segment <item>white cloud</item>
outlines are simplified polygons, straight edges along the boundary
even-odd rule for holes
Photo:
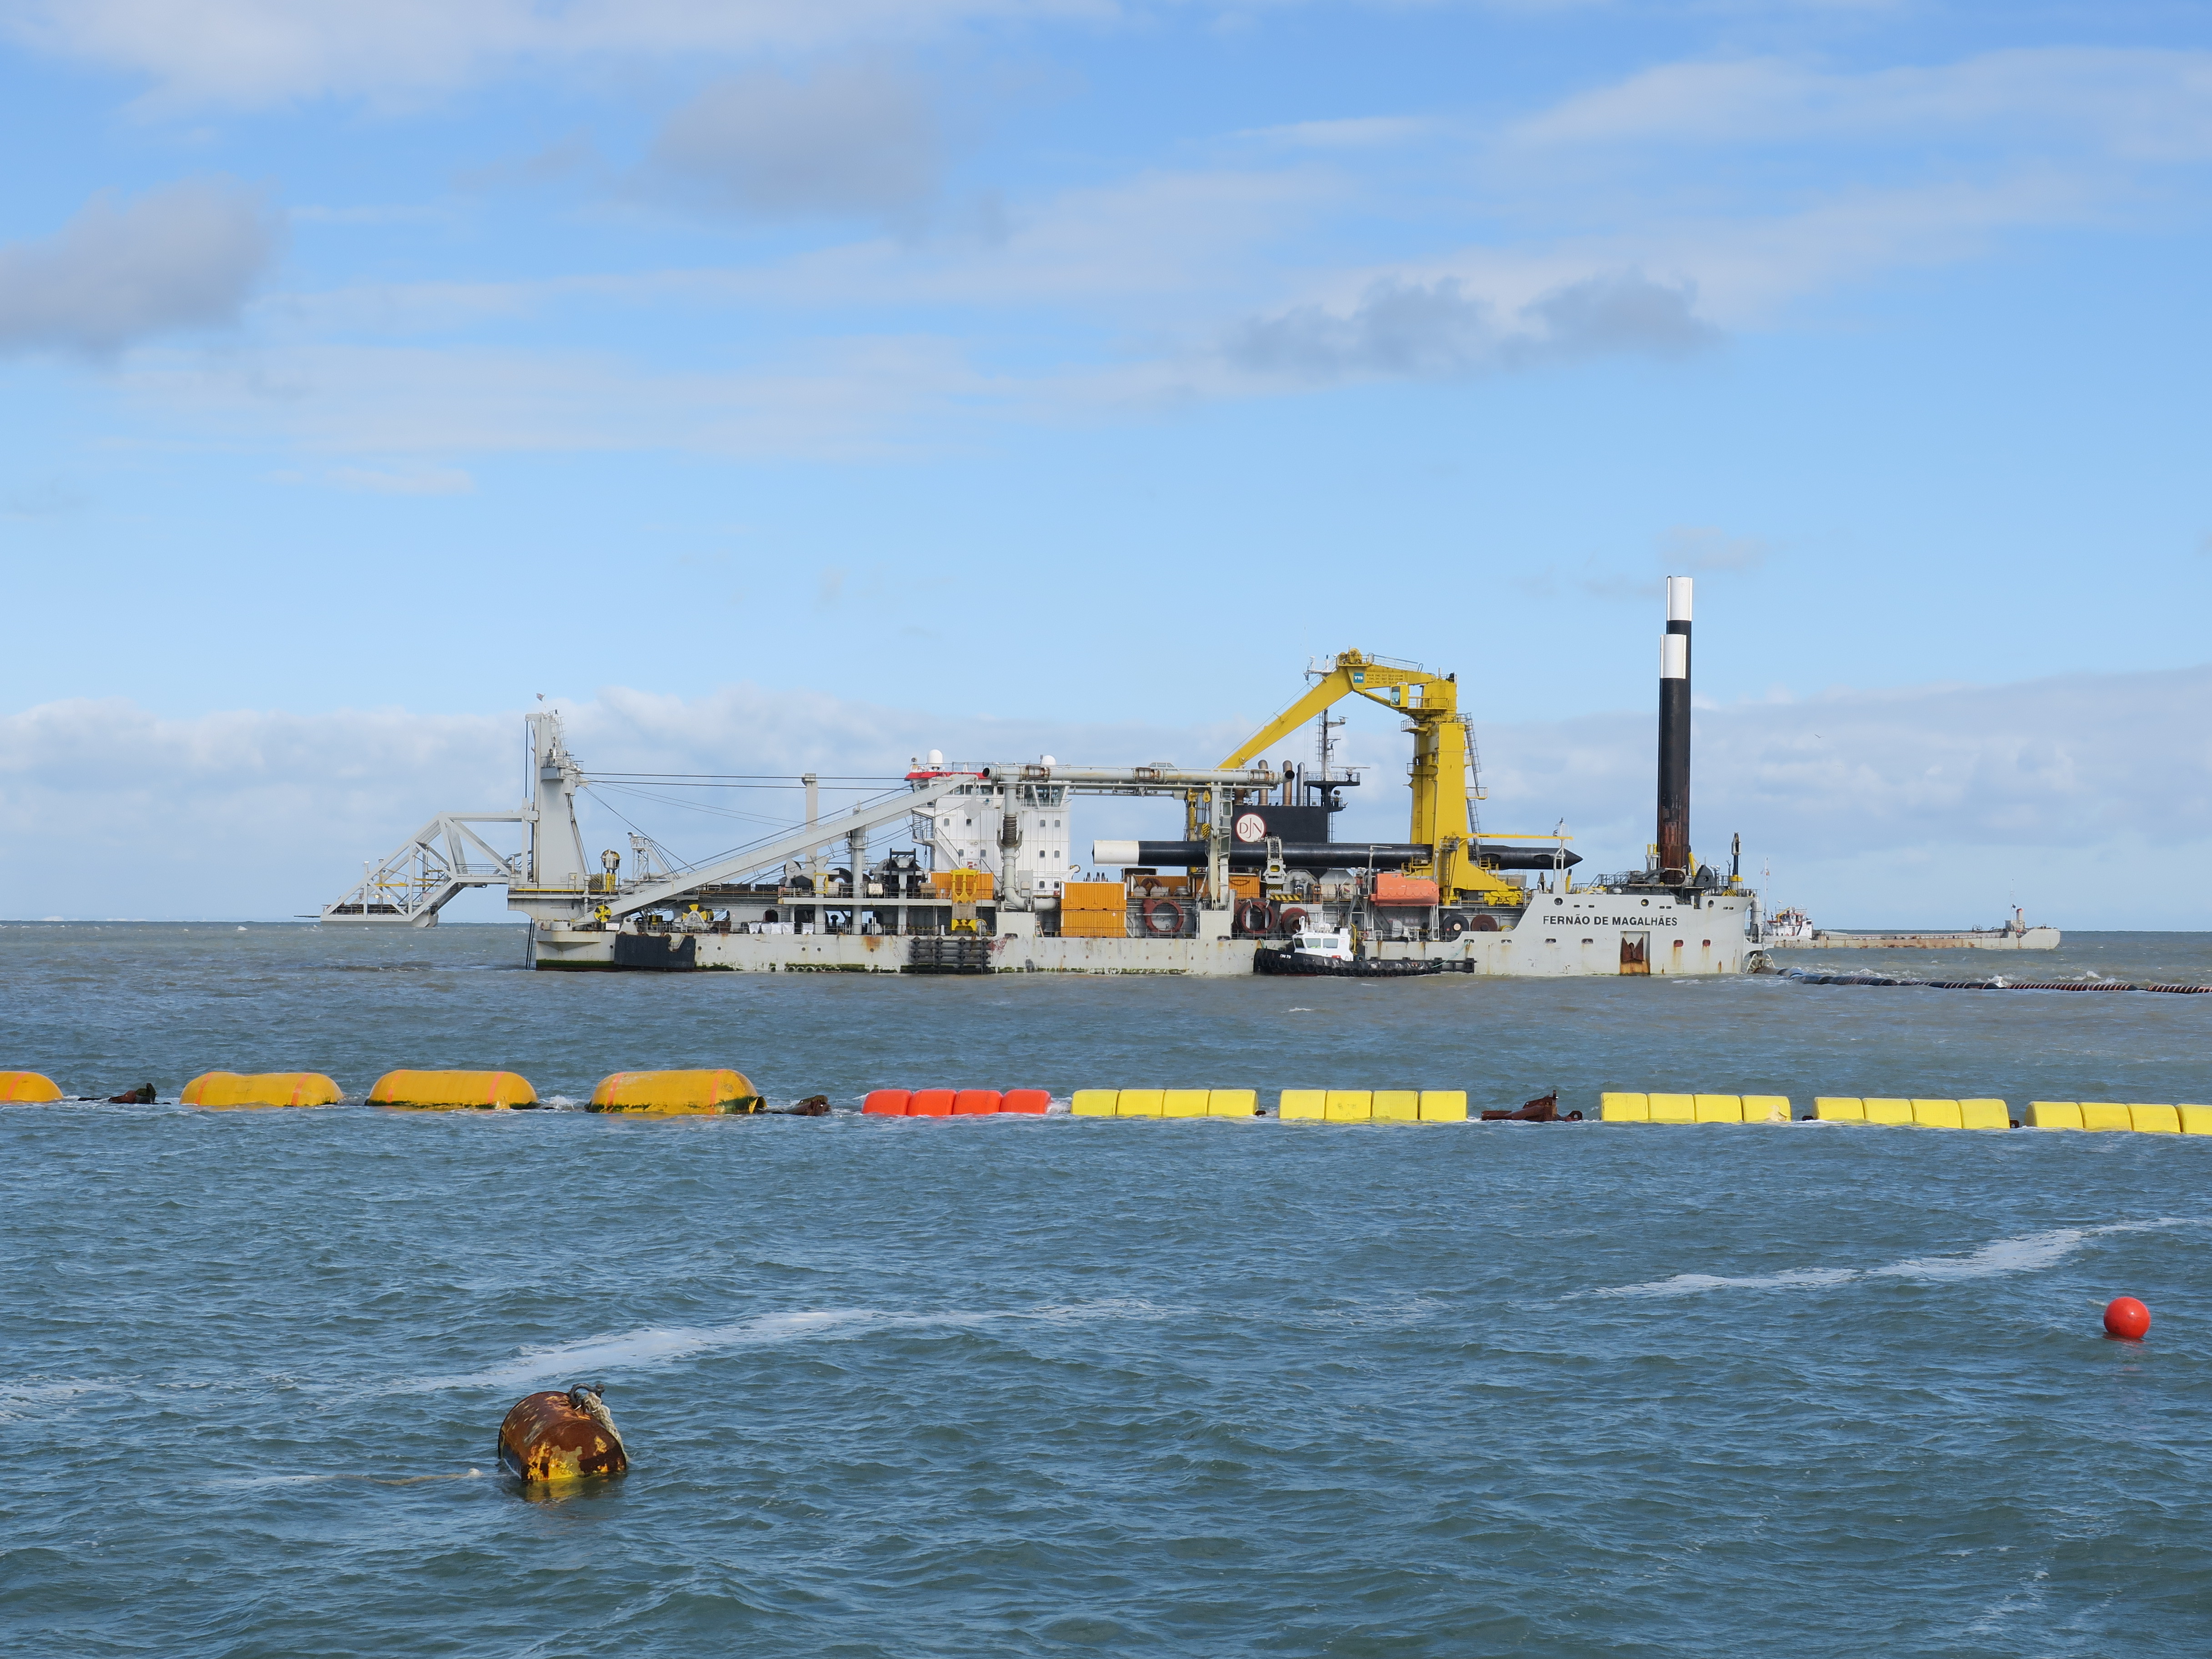
[[[52,867],[38,872],[18,861],[5,877],[4,907],[8,915],[278,916],[319,908],[317,869],[323,886],[358,870],[358,858],[383,851],[343,827],[365,821],[395,842],[439,805],[398,823],[393,795],[420,787],[427,796],[466,789],[454,805],[504,807],[520,780],[514,722],[381,711],[307,717],[254,710],[167,720],[120,699],[50,703],[0,720],[0,822],[13,845],[40,848]]]
[[[1351,195],[1349,179],[1306,166],[1279,168],[1148,169],[1106,184],[1068,188],[1009,210],[1001,235],[921,243],[887,236],[809,252],[769,267],[684,274],[675,279],[696,294],[799,306],[945,304],[978,307],[1164,304],[1184,314],[1246,293],[1275,241],[1308,227]]]
[[[0,28],[34,48],[146,76],[170,100],[254,105],[329,94],[382,97],[441,90],[514,69],[623,58],[678,60],[779,52],[808,52],[926,36],[973,20],[1110,15],[1113,0],[0,0]]]
[[[2137,896],[2104,879],[2124,860],[2190,858],[2205,842],[2212,807],[2212,736],[2184,713],[2212,695],[2212,667],[2154,673],[2069,676],[1996,687],[1938,686],[1702,709],[1696,719],[1692,793],[1693,841],[1703,858],[1723,856],[1729,833],[1741,831],[1753,866],[1770,855],[1800,896],[1815,895],[1838,925],[1966,919],[1956,907],[1970,887],[1993,916],[1992,872],[2020,872],[2023,902],[2084,926],[2212,926],[2212,900],[2161,884]],[[1654,734],[1649,715],[1618,715],[1485,731],[1489,823],[1502,830],[1516,812],[1549,820],[1563,812],[1584,842],[1634,852],[1650,839]],[[1893,864],[1895,891],[1864,881],[1865,869]],[[1900,913],[1901,894],[1923,906],[1921,916]]]
[[[978,413],[1054,417],[1206,398],[1273,395],[1370,377],[1454,378],[1607,353],[1681,353],[1729,332],[1778,325],[1802,300],[1902,268],[1978,258],[2013,229],[2085,222],[2117,212],[2116,164],[2073,154],[1934,182],[1875,183],[1847,159],[1812,181],[1726,180],[1702,163],[1653,175],[1644,163],[1669,133],[1757,151],[1776,121],[1850,139],[1909,128],[1960,88],[1962,130],[1998,129],[2047,91],[2057,108],[2118,109],[2130,86],[2150,99],[2141,149],[2188,149],[2187,94],[2202,66],[2191,54],[2008,53],[1937,69],[1845,75],[1771,61],[1667,65],[1571,100],[1486,140],[1472,122],[1356,117],[1238,135],[1245,163],[1274,146],[1283,164],[1154,170],[1012,204],[988,234],[913,234],[939,189],[936,118],[916,85],[850,59],[795,81],[755,74],[721,82],[666,125],[647,175],[752,216],[862,215],[894,231],[743,267],[558,276],[524,282],[377,283],[264,301],[248,313],[256,349],[217,359],[165,353],[131,378],[131,391],[234,436],[274,432],[314,448],[382,454],[580,447],[678,447],[725,453],[848,456],[939,443]],[[0,0],[0,15],[60,41],[149,41],[187,14],[282,64],[362,53],[362,76],[380,74],[369,39],[481,66],[504,53],[623,49],[708,52],[702,42],[775,27],[835,28],[875,13],[838,8],[795,21],[775,7],[344,8],[210,0],[179,7],[98,0],[65,13]],[[564,338],[589,328],[586,310],[663,307],[780,307],[826,321],[772,362],[661,364],[564,350],[362,343],[559,315]],[[1435,253],[1340,267],[1340,216],[1429,214]],[[1435,209],[1418,182],[1449,149],[1459,198],[1474,169],[1490,222],[1519,227],[1491,243],[1463,244],[1466,205]],[[836,313],[866,310],[870,330],[922,307],[963,308],[901,334],[840,337]],[[98,319],[24,337],[117,338]],[[40,277],[47,307],[89,303],[71,283]],[[228,315],[221,290],[199,312]]]
[[[2119,869],[2179,868],[2212,854],[2212,738],[2183,714],[2212,696],[2210,667],[2157,673],[2064,677],[1996,687],[1932,687],[1710,709],[1698,715],[1692,817],[1701,855],[1723,857],[1729,833],[1743,832],[1750,869],[1771,858],[1784,893],[1836,925],[1990,923],[2014,889],[2033,914],[2070,926],[2212,927],[2212,898],[2184,881],[2118,881]],[[52,703],[0,719],[0,831],[15,849],[0,906],[9,915],[278,915],[312,910],[437,810],[506,808],[521,787],[518,718],[350,711],[310,716],[242,711],[167,720],[121,701]],[[929,746],[969,759],[1018,759],[1042,752],[1104,763],[1216,758],[1245,734],[1238,726],[1071,726],[888,709],[807,692],[738,686],[694,700],[618,689],[568,702],[571,743],[587,770],[893,776]],[[1485,726],[1487,829],[1541,832],[1564,815],[1594,871],[1636,864],[1650,832],[1653,719],[1644,711],[1557,723]],[[751,838],[764,824],[608,797],[686,856],[702,856]],[[1142,832],[1163,810],[1142,803],[1085,803],[1078,837]],[[1395,834],[1404,795],[1378,786],[1359,814],[1359,834]],[[769,792],[732,803],[779,823],[796,818],[795,796]],[[610,815],[592,821],[594,844],[617,844],[623,825]]]
[[[889,234],[836,242],[761,264],[561,275],[507,282],[374,283],[272,296],[254,307],[270,334],[306,340],[364,333],[396,336],[443,332],[543,314],[556,306],[595,303],[659,310],[677,303],[708,307],[780,306],[798,313],[895,307],[1176,308],[1187,312],[1229,303],[1246,291],[1271,242],[1309,225],[1348,193],[1349,181],[1309,168],[1145,172],[1109,184],[1067,189],[1011,211],[990,235],[945,234],[925,239]]]
[[[142,354],[120,378],[128,393],[160,418],[186,421],[197,440],[264,441],[272,436],[309,451],[390,457],[550,451],[660,449],[737,455],[849,459],[945,441],[945,409],[1004,395],[1007,389],[967,366],[952,342],[910,338],[829,341],[798,361],[714,369],[664,369],[593,353],[402,345],[306,345],[211,356],[171,351]]]
[[[1224,342],[1224,355],[1233,367],[1248,374],[1320,381],[1365,378],[1449,379],[1617,352],[1677,355],[1713,343],[1717,333],[1695,315],[1693,293],[1627,271],[1599,273],[1554,289],[1531,300],[1509,321],[1500,321],[1496,308],[1451,277],[1425,285],[1386,280],[1370,287],[1355,307],[1341,313],[1311,305],[1243,324]]]
[[[54,349],[99,356],[164,332],[234,323],[252,289],[275,257],[278,228],[259,197],[234,181],[215,179],[182,182],[125,201],[98,196],[52,239],[0,246],[0,351]]]
[[[1790,215],[1637,225],[1601,240],[1462,249],[1419,264],[1286,276],[1270,250],[1344,201],[1349,181],[1320,170],[1148,173],[1110,186],[1068,191],[1014,218],[1000,244],[872,238],[757,267],[564,276],[531,282],[374,285],[269,298],[252,307],[252,349],[137,353],[122,385],[147,410],[192,422],[194,438],[279,439],[318,450],[380,455],[660,447],[726,454],[846,457],[944,447],[989,418],[1060,419],[1188,400],[1267,395],[1377,376],[1445,378],[1523,368],[1603,354],[1684,355],[1737,330],[1772,324],[1794,300],[1900,265],[1966,257],[2005,228],[2061,218],[2085,199],[2082,188],[2051,179],[1869,193]],[[501,321],[675,304],[781,307],[793,318],[902,307],[962,307],[985,316],[981,325],[935,314],[927,334],[844,337],[811,325],[771,359],[666,366],[605,353],[407,341]],[[1017,306],[1075,324],[1054,356],[984,368]],[[1255,315],[1252,295],[1286,285],[1303,297]]]
[[[1534,228],[1516,240],[1465,246],[1393,265],[1342,271],[1314,281],[1318,304],[1345,311],[1376,285],[1455,283],[1500,311],[1517,310],[1609,271],[1664,272],[1655,285],[1695,295],[1695,317],[1728,332],[1774,325],[1794,302],[1905,269],[1949,264],[1979,256],[2008,231],[2083,222],[2110,209],[2110,195],[2090,175],[2045,168],[1989,180],[1827,189],[1799,201],[1743,203],[1732,211],[1716,205],[1717,188],[1707,183],[1678,196],[1655,185],[1618,202],[1585,184],[1581,216],[1608,224],[1603,234],[1548,233]]]
[[[859,63],[828,65],[799,80],[762,70],[733,76],[712,84],[667,120],[653,146],[654,167],[718,208],[768,220],[855,215],[910,223],[930,204],[938,188],[944,138],[933,102],[915,78],[879,64]]]
[[[2118,155],[2146,160],[2200,160],[2212,155],[2212,52],[2063,47],[1996,52],[1947,64],[1841,73],[1773,58],[1674,64],[1644,70],[1609,87],[1575,96],[1516,125],[1511,137],[1525,147],[1677,144],[1767,145],[1778,141],[1911,139],[1964,136],[1986,139],[2088,142]]]

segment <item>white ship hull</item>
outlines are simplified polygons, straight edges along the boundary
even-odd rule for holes
[[[1437,961],[1455,971],[1487,977],[1707,976],[1745,972],[1757,950],[1747,937],[1750,899],[1743,893],[1592,892],[1535,895],[1514,926],[1494,932],[1470,932],[1454,940],[1380,940],[1368,952],[1386,961]],[[626,933],[539,925],[532,929],[532,961],[542,969],[894,973],[915,970],[915,937],[894,934]],[[1252,975],[1255,951],[1278,948],[1281,940],[1241,938],[1074,939],[1022,933],[976,936],[975,971],[1238,976]],[[928,955],[939,936],[920,936]],[[927,963],[923,971],[956,971]]]

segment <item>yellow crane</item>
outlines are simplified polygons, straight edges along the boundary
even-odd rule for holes
[[[1347,696],[1358,696],[1407,717],[1414,739],[1410,842],[1431,848],[1430,865],[1408,872],[1437,880],[1441,903],[1525,904],[1527,892],[1480,864],[1468,823],[1468,726],[1458,709],[1456,678],[1381,661],[1356,651],[1340,652],[1314,687],[1220,762],[1220,770],[1238,769]]]

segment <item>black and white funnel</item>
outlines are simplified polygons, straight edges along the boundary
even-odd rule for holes
[[[1689,576],[1669,577],[1666,580],[1666,629],[1662,640],[1658,732],[1657,815],[1657,868],[1662,882],[1686,883],[1692,872],[1689,833],[1691,710],[1691,647],[1692,582]]]

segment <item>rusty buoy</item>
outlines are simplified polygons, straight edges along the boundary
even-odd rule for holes
[[[510,1408],[499,1430],[497,1455],[501,1468],[527,1482],[552,1482],[624,1474],[628,1466],[626,1447],[603,1401],[604,1383],[528,1395]]]

